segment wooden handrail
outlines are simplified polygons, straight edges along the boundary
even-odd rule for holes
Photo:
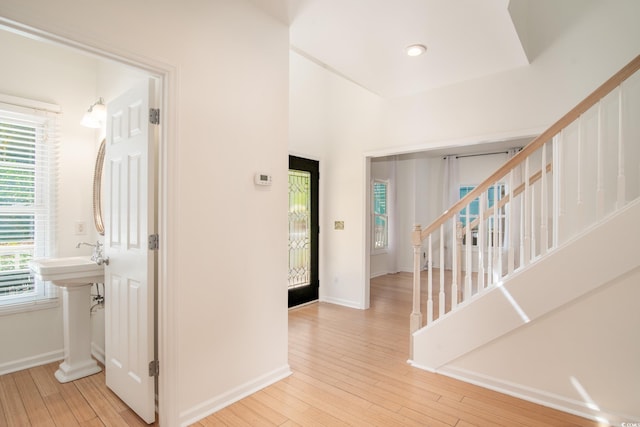
[[[483,193],[497,181],[507,175],[509,171],[521,163],[544,144],[577,119],[627,79],[640,69],[640,54],[613,76],[594,91],[565,115],[536,138],[474,189],[461,199],[429,225],[420,231],[419,242],[424,241],[428,236]],[[413,241],[418,240],[415,235]]]

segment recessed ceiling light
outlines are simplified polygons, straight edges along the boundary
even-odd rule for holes
[[[407,46],[405,50],[406,54],[409,56],[416,57],[414,56],[419,56],[425,53],[427,49],[425,45],[419,44],[412,44],[414,45]]]

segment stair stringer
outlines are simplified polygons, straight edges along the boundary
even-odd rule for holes
[[[434,372],[456,359],[557,309],[610,282],[640,265],[637,246],[640,241],[640,200],[637,200],[524,268],[505,278],[504,283],[486,290],[460,305],[457,309],[413,334],[413,359],[409,362],[414,366]]]

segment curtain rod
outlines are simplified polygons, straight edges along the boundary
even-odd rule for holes
[[[459,155],[455,155],[455,159],[470,157],[483,156],[490,155],[503,154],[507,154],[510,152],[508,151],[499,151],[499,152],[479,153],[475,154]],[[454,156],[452,155],[448,155],[443,157],[443,159],[445,159],[450,156]],[[518,151],[522,150],[522,147],[518,147]]]
[[[461,155],[457,155],[456,158],[464,158],[469,157],[484,156],[489,155],[504,154],[508,154],[508,151],[499,151],[501,152],[482,153],[475,154]]]

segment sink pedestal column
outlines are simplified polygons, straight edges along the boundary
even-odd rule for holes
[[[63,297],[63,326],[65,357],[55,375],[59,382],[64,383],[100,372],[101,368],[91,356],[91,335],[90,306],[91,283],[85,285],[61,286]]]

